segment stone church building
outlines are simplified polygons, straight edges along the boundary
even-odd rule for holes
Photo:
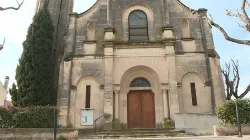
[[[58,108],[60,109],[59,120],[59,125],[82,129],[89,128],[94,128],[96,123],[98,128],[111,129],[114,124],[119,124],[123,129],[132,128],[162,128],[168,119],[174,120],[176,124],[181,123],[180,115],[184,120],[186,115],[191,115],[202,116],[206,118],[214,115],[214,108],[225,101],[224,87],[220,70],[220,58],[216,52],[213,40],[211,28],[206,18],[207,10],[205,9],[194,10],[186,6],[179,0],[99,0],[88,10],[80,14],[72,12],[74,0],[50,0],[49,5],[53,20],[56,29],[55,34],[55,50],[57,55],[59,71],[58,77]],[[41,7],[43,0],[37,0],[37,10]],[[204,119],[209,123],[212,119]]]

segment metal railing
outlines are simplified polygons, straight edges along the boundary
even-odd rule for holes
[[[103,114],[103,115],[94,120],[95,129],[95,133],[97,131],[96,128],[97,130],[96,125],[97,121],[101,119],[101,118],[105,116],[105,114]]]

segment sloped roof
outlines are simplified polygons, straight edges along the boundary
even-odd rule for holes
[[[101,1],[102,0],[97,0],[95,4],[85,11],[83,12],[78,14],[79,16],[83,16],[87,14],[98,5]]]
[[[192,13],[192,14],[196,14],[197,12],[198,11],[187,6],[179,0],[175,0],[183,9]],[[98,5],[99,5],[99,3],[103,0],[97,0],[96,3],[87,10],[83,12],[78,14],[79,16],[83,16],[87,14],[92,10]]]
[[[197,10],[191,8],[182,3],[180,0],[175,0],[183,9],[192,13],[193,14],[197,13]]]

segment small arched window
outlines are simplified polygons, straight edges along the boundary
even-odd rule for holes
[[[148,24],[147,17],[146,13],[140,10],[134,10],[136,11],[132,11],[129,16],[129,40],[134,41],[143,41],[148,40]]]
[[[138,78],[134,79],[130,84],[130,87],[151,87],[151,85],[149,81],[147,79],[143,78]]]

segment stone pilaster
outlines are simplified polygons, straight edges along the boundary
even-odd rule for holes
[[[180,112],[178,113],[184,113],[183,101],[182,94],[182,84],[181,83],[177,83],[177,87],[179,100],[179,106]]]
[[[61,92],[57,93],[60,95],[58,95],[57,104],[60,112],[59,115],[59,122],[57,123],[63,127],[67,127],[68,125],[68,118],[69,112],[68,114],[69,104],[69,96],[71,88],[70,86],[71,72],[71,62],[64,62],[63,65],[63,81],[62,85],[63,84]]]
[[[71,88],[72,65],[72,61],[74,53],[75,31],[76,33],[76,19],[75,15],[72,15],[69,23],[67,35],[70,36],[67,38],[64,58],[61,63],[60,69],[60,73],[59,78],[60,78],[59,83],[58,94],[57,105],[60,111],[58,124],[65,127],[69,125],[69,117],[70,111],[69,113],[69,108]]]
[[[206,52],[206,62],[208,74],[209,84],[211,87],[211,104],[212,112],[215,113],[215,107],[222,104],[226,101],[225,94],[224,86],[222,77],[221,73],[220,69],[221,70],[219,59],[220,59],[215,50],[214,43],[212,35],[212,31],[211,26],[210,26],[206,17],[207,15],[207,9],[199,9],[198,12],[200,16],[200,22],[202,34],[202,40],[203,46]]]
[[[167,89],[163,89],[162,91],[163,97],[163,103],[164,115],[164,119],[168,118],[169,119],[170,119],[170,115],[169,104],[169,99]]]
[[[113,91],[115,92],[115,119],[118,120],[119,120],[119,92],[121,91],[118,90]]]
[[[166,58],[167,63],[168,65],[168,69],[169,89],[168,91],[170,103],[170,117],[173,118],[175,114],[175,113],[179,113],[179,101],[177,89],[176,69],[176,65],[175,50],[175,43],[176,41],[174,37],[173,38],[173,33],[172,29],[174,29],[170,26],[168,27],[163,27],[163,40],[165,44]]]
[[[105,68],[105,76],[104,95],[104,108],[105,120],[104,129],[112,129],[113,113],[113,69],[114,53],[114,49],[113,51],[114,45],[114,40],[115,38],[114,33],[114,29],[112,28],[106,28],[105,31],[105,35],[103,44],[104,50]]]

